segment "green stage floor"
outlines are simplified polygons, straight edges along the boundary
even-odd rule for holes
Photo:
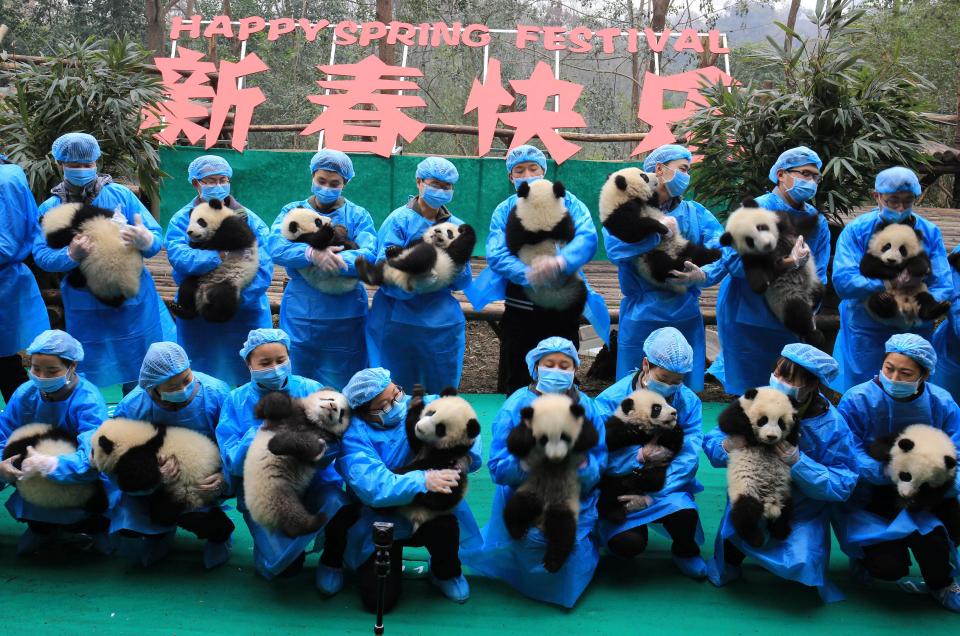
[[[780,580],[747,562],[744,580],[722,589],[681,577],[671,565],[668,544],[654,532],[648,553],[634,562],[619,562],[604,556],[594,582],[572,611],[527,600],[498,582],[471,576],[472,597],[463,607],[447,601],[425,580],[406,580],[401,604],[386,618],[386,634],[437,634],[476,635],[499,634],[779,634],[791,632],[823,636],[830,634],[958,634],[960,618],[941,609],[932,599],[885,590],[860,590],[846,577],[846,559],[835,550],[831,568],[849,600],[824,607],[814,590]],[[374,618],[364,612],[349,581],[343,593],[324,600],[314,589],[312,566],[293,579],[265,583],[253,573],[251,539],[237,514],[233,559],[217,571],[203,571],[200,542],[183,533],[168,559],[148,571],[118,558],[102,558],[68,546],[30,562],[15,557],[16,540],[23,528],[4,512],[0,514],[0,624],[9,636],[95,634],[169,635],[202,634],[258,635],[275,634],[371,634]],[[706,489],[698,498],[708,539],[705,554],[712,552],[712,541],[724,504],[724,474],[702,460],[699,475]],[[493,489],[484,469],[472,478],[468,498],[481,525],[488,518]],[[490,422],[502,400],[501,396],[470,396],[483,422]],[[704,414],[708,427],[713,427],[721,405],[708,404]]]

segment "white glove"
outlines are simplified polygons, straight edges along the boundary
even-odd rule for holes
[[[618,501],[624,505],[626,512],[633,512],[644,509],[652,504],[652,498],[646,495],[624,495],[618,497]]]
[[[542,257],[537,259],[527,270],[526,274],[528,282],[532,285],[536,286],[550,283],[557,279],[566,266],[566,260],[561,256],[555,256],[553,257]]]
[[[806,244],[802,235],[797,238],[789,257],[793,262],[792,269],[797,269],[805,266],[810,257],[811,253],[809,248]]]
[[[68,247],[68,257],[75,262],[79,262],[83,260],[89,255],[92,250],[93,245],[90,238],[82,234],[77,234],[71,241]]]
[[[31,446],[27,446],[27,455],[21,465],[21,470],[23,474],[19,479],[22,479],[31,475],[36,474],[44,476],[48,475],[55,470],[59,462],[58,457],[38,452]]]
[[[154,236],[144,224],[140,215],[136,214],[134,218],[134,225],[125,225],[120,228],[121,237],[127,247],[133,247],[140,251],[144,251],[150,248],[153,244],[154,240]]]
[[[323,272],[334,273],[347,269],[346,263],[338,253],[345,248],[342,246],[331,246],[323,250],[316,250],[308,246],[304,256],[314,265]]]
[[[637,462],[642,463],[657,464],[669,462],[673,458],[673,453],[667,449],[655,443],[651,442],[643,446],[638,450],[637,457]]]
[[[702,269],[690,261],[685,261],[683,271],[673,270],[670,271],[671,282],[677,282],[682,284],[693,285],[706,281],[706,274]]]
[[[799,461],[799,448],[784,441],[782,441],[774,447],[779,459],[788,466],[792,466]]]
[[[668,231],[664,238],[668,238],[679,232],[678,224],[676,218],[666,215],[660,221],[663,225],[667,227]]]

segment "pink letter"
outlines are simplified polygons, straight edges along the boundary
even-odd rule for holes
[[[621,34],[620,29],[611,27],[599,30],[596,32],[596,36],[600,37],[602,42],[602,48],[603,52],[609,54],[614,52],[614,46],[613,39]]]
[[[541,32],[541,28],[536,26],[532,26],[518,25],[515,44],[517,49],[525,49],[527,42],[536,42],[539,38],[538,34]]]
[[[209,38],[217,36],[222,36],[228,38],[232,38],[233,34],[230,16],[220,15],[213,18],[204,31],[204,37]]]
[[[290,18],[276,18],[269,21],[268,41],[276,41],[280,36],[294,31],[296,27],[296,23]]]
[[[359,46],[367,46],[372,42],[383,38],[387,33],[386,25],[378,21],[373,22],[365,22],[362,26],[359,41]]]
[[[703,46],[696,31],[693,29],[684,29],[679,36],[674,45],[674,49],[678,52],[685,50],[691,50],[699,53],[703,53]]]
[[[708,32],[708,47],[711,52],[717,54],[725,54],[730,53],[730,49],[721,45],[721,35],[718,29],[713,29]]]
[[[644,31],[649,48],[656,53],[662,53],[670,39],[671,30],[667,29],[662,32],[659,40],[657,39],[654,31],[649,28],[645,28]]]
[[[237,34],[237,38],[242,41],[248,39],[250,35],[261,31],[266,27],[266,22],[263,17],[255,16],[239,19],[239,25]]]
[[[572,53],[588,53],[592,50],[592,46],[590,42],[593,36],[593,31],[585,27],[576,27],[570,31],[569,38],[573,46],[568,50]]]
[[[543,30],[544,49],[548,51],[556,51],[566,49],[566,44],[562,36],[566,32],[566,28],[561,26],[545,26]]]
[[[412,24],[396,21],[391,21],[387,38],[387,43],[391,45],[397,44],[398,42],[407,46],[414,46],[414,36],[416,32],[416,28]]]
[[[175,16],[172,21],[169,39],[177,41],[182,33],[186,31],[189,38],[194,39],[200,37],[200,22],[203,18],[199,15],[193,15],[187,25],[181,16]]]
[[[356,43],[358,38],[354,35],[358,30],[358,26],[355,22],[349,21],[342,21],[335,26],[335,41],[338,46],[351,45]]]
[[[464,29],[463,36],[463,42],[467,47],[477,48],[487,46],[491,40],[491,36],[489,32],[489,28],[485,25],[481,24],[471,24]],[[472,37],[475,32],[477,37]]]
[[[301,17],[297,22],[301,29],[304,31],[306,40],[311,42],[315,41],[319,31],[330,25],[329,21],[325,20],[319,20],[317,23],[313,24],[307,19]]]

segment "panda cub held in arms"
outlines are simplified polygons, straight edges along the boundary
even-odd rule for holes
[[[894,519],[902,509],[930,512],[940,519],[954,544],[960,543],[960,502],[953,491],[957,470],[957,450],[951,438],[943,431],[924,424],[913,424],[896,433],[878,438],[868,449],[870,456],[884,464],[884,471],[893,483],[885,486],[873,485],[871,502],[865,509],[887,519]]]
[[[119,229],[127,222],[119,212],[115,221],[115,212],[84,203],[68,203],[56,207],[45,213],[41,219],[41,227],[47,244],[50,248],[59,249],[66,248],[77,235],[84,235],[91,240],[91,251],[66,277],[67,283],[77,289],[87,288],[98,301],[112,307],[120,307],[126,300],[138,296],[143,268],[142,254],[135,247],[124,245]]]
[[[106,510],[108,501],[100,481],[73,483],[65,483],[57,482],[39,474],[32,474],[13,483],[21,497],[30,504],[45,508],[81,508],[91,512],[101,513]],[[36,452],[54,456],[74,454],[78,448],[75,437],[64,429],[43,423],[35,423],[19,427],[10,434],[2,455],[3,461],[19,455],[13,466],[20,470],[22,462],[27,456],[29,447],[33,447]]]
[[[635,265],[638,273],[650,283],[657,287],[679,293],[686,293],[688,286],[671,283],[671,271],[683,271],[685,262],[689,261],[701,267],[720,259],[720,250],[703,247],[687,240],[678,232],[668,236],[670,230],[661,222],[668,216],[660,210],[657,190],[658,184],[656,175],[647,173],[633,166],[611,173],[600,190],[599,213],[602,224],[611,235],[627,243],[636,243],[656,233],[662,238],[656,247],[636,258]]]
[[[740,436],[747,442],[745,447],[730,451],[727,469],[728,494],[731,505],[731,521],[737,533],[745,542],[754,547],[761,547],[765,540],[760,521],[765,521],[771,537],[784,540],[791,533],[792,502],[791,491],[791,467],[780,460],[774,447],[783,441],[794,446],[798,445],[799,429],[796,419],[796,401],[781,392],[768,386],[749,390],[725,409],[718,418],[719,427],[727,436]]]
[[[587,452],[599,443],[599,431],[585,416],[585,408],[566,395],[547,394],[539,397],[530,405],[521,410],[521,421],[510,433],[507,440],[507,450],[528,467],[528,476],[506,503],[503,512],[504,524],[514,540],[522,539],[532,526],[540,529],[547,543],[543,562],[544,568],[552,573],[561,569],[575,546],[580,505],[581,488],[578,476],[578,468],[586,458]]]
[[[755,200],[747,199],[740,208],[730,215],[720,242],[724,246],[732,246],[741,258],[747,282],[753,292],[764,296],[767,305],[776,318],[789,330],[798,335],[804,342],[822,349],[826,337],[817,329],[815,312],[821,301],[825,289],[817,274],[815,258],[812,254],[804,266],[794,269],[783,267],[782,260],[789,256],[799,236],[810,237],[817,231],[819,215],[799,216],[760,208]]]
[[[244,482],[243,493],[245,504],[255,522],[271,531],[279,530],[291,538],[315,532],[327,521],[324,514],[313,514],[306,509],[302,499],[329,445],[339,443],[350,422],[351,412],[346,398],[334,389],[324,388],[297,400],[282,392],[269,392],[256,404],[254,416],[263,421],[246,454],[243,471]]]
[[[345,250],[355,250],[359,248],[358,244],[350,239],[346,226],[332,223],[329,217],[324,216],[311,209],[305,208],[295,208],[290,210],[284,218],[282,225],[282,234],[288,241],[306,244],[315,250],[321,251],[329,247],[341,246]],[[297,270],[309,285],[324,293],[338,295],[353,292],[357,287],[358,281],[356,277],[325,272],[312,265]]]
[[[867,249],[860,264],[860,273],[868,278],[892,281],[906,271],[914,282],[910,285],[871,294],[864,305],[868,312],[877,322],[907,328],[926,322],[936,320],[949,313],[950,302],[938,302],[929,292],[924,280],[932,271],[930,259],[924,249],[922,234],[908,225],[896,223],[880,227],[870,238]]]
[[[248,224],[246,210],[232,210],[220,200],[212,199],[195,206],[191,212],[187,232],[191,248],[217,251],[223,253],[221,264],[206,274],[186,276],[180,284],[176,303],[171,307],[171,311],[180,319],[191,320],[199,316],[209,322],[221,323],[229,321],[239,309],[241,293],[255,279],[259,266],[258,246],[256,236]]]
[[[431,226],[419,238],[406,247],[390,246],[386,249],[386,260],[371,264],[361,257],[356,260],[356,267],[359,277],[365,282],[372,285],[389,285],[414,293],[427,293],[448,288],[464,270],[472,254],[476,241],[476,235],[472,226],[465,224],[457,225],[448,221]]]
[[[559,249],[573,240],[575,233],[575,222],[565,206],[566,191],[562,183],[540,179],[531,183],[523,183],[517,190],[516,204],[508,216],[505,231],[506,247],[529,268],[540,258],[557,256]],[[535,306],[549,310],[582,312],[587,298],[586,284],[577,271],[570,274],[563,274],[551,285],[526,286],[523,291]]]
[[[660,394],[646,389],[639,389],[623,400],[617,410],[605,423],[606,444],[610,455],[628,448],[630,453],[636,454],[636,448],[651,442],[668,449],[675,457],[683,447],[684,431],[678,424],[677,411]],[[598,502],[598,513],[604,518],[614,522],[623,522],[626,517],[626,510],[618,498],[627,495],[642,495],[655,493],[664,487],[669,463],[660,465],[645,465],[622,475],[605,475],[599,483],[600,495]]]

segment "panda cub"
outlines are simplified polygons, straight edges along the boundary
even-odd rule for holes
[[[653,442],[667,449],[676,456],[683,447],[684,431],[678,424],[677,411],[660,394],[646,389],[638,389],[622,401],[616,412],[605,423],[606,444],[610,455],[626,449],[635,454],[635,448]],[[668,464],[652,466],[644,466],[622,475],[605,475],[599,483],[600,495],[598,502],[598,512],[602,517],[614,522],[623,522],[626,517],[626,510],[618,498],[627,495],[640,495],[654,493],[662,489],[665,484]]]
[[[259,267],[258,246],[256,236],[248,224],[246,210],[235,211],[219,200],[214,199],[196,205],[191,212],[187,232],[191,248],[224,252],[221,264],[206,274],[186,276],[180,284],[176,303],[172,304],[171,311],[180,319],[191,320],[199,316],[210,322],[220,323],[229,321],[239,309],[241,292],[254,280]]]
[[[280,530],[291,538],[315,532],[326,523],[325,515],[312,514],[305,508],[302,498],[312,480],[329,445],[339,443],[350,422],[351,412],[345,397],[334,389],[325,388],[299,399],[292,398],[286,393],[270,392],[259,401],[254,410],[255,418],[264,420],[246,453],[243,470],[244,482],[244,501],[254,521],[271,531]]]
[[[467,488],[467,474],[469,466],[469,453],[480,432],[480,426],[476,413],[468,401],[459,396],[454,388],[445,389],[439,398],[425,405],[423,388],[417,385],[408,404],[405,424],[407,440],[415,456],[412,461],[394,472],[404,474],[418,470],[457,469],[461,471],[460,481],[450,494],[438,493],[422,493],[416,495],[411,505],[402,507],[399,512],[411,521],[414,530],[434,518],[451,512],[465,496]]]
[[[867,510],[887,519],[894,519],[903,508],[913,511],[929,511],[941,520],[954,544],[960,542],[960,501],[952,492],[957,474],[957,450],[951,438],[941,430],[922,424],[913,424],[899,432],[879,438],[868,449],[870,456],[884,464],[884,471],[894,484],[886,486],[872,486],[872,498]]]
[[[143,259],[139,250],[132,246],[125,245],[121,237],[120,228],[126,221],[113,221],[115,212],[84,203],[68,203],[56,207],[45,213],[41,219],[41,225],[47,245],[54,249],[61,249],[68,246],[75,236],[82,234],[90,239],[92,245],[90,253],[66,277],[67,283],[78,289],[86,287],[99,302],[112,307],[120,307],[126,300],[138,296],[143,268]]]
[[[932,271],[930,260],[924,249],[922,234],[908,225],[895,223],[881,227],[870,238],[867,249],[860,264],[860,274],[871,279],[894,280],[905,270],[918,281],[915,285],[874,293],[866,300],[865,307],[870,315],[880,323],[909,328],[924,322],[937,320],[949,311],[950,303],[937,301],[929,292],[924,280]]]
[[[201,433],[190,429],[122,418],[113,418],[103,422],[91,438],[93,467],[114,479],[121,491],[128,493],[148,492],[150,516],[154,522],[172,526],[182,513],[192,511],[214,503],[222,494],[218,491],[199,491],[195,487],[210,476],[222,471],[219,449],[213,441]],[[179,474],[171,483],[162,479],[159,467],[163,459],[174,457],[179,465]]]
[[[636,243],[655,233],[660,235],[661,241],[657,247],[636,258],[635,265],[639,274],[653,285],[678,293],[687,293],[689,286],[672,284],[670,272],[674,270],[683,271],[685,262],[690,261],[701,267],[720,259],[721,250],[705,248],[689,241],[677,232],[667,237],[669,230],[661,221],[667,216],[660,210],[657,189],[658,184],[656,175],[647,173],[635,167],[628,167],[611,173],[600,190],[599,213],[602,224],[611,235],[627,243]]]
[[[791,468],[779,459],[774,447],[784,441],[794,446],[798,444],[799,432],[796,419],[796,401],[770,386],[748,390],[744,395],[733,402],[721,413],[718,420],[719,428],[728,436],[740,436],[747,441],[746,447],[730,451],[727,470],[728,494],[731,504],[731,521],[738,535],[751,546],[761,547],[765,540],[760,521],[765,520],[771,537],[784,540],[791,533],[792,502],[791,491]]]
[[[506,503],[503,512],[504,524],[514,540],[522,539],[533,525],[540,528],[547,543],[543,562],[544,568],[552,573],[561,569],[575,546],[581,490],[577,469],[585,458],[587,452],[599,443],[599,432],[585,416],[585,408],[566,395],[547,394],[539,397],[530,405],[521,410],[521,421],[510,433],[507,440],[508,451],[529,466],[528,476]]]
[[[363,257],[356,260],[357,273],[363,281],[372,285],[389,284],[409,292],[426,293],[448,288],[467,266],[477,240],[475,232],[471,225],[445,222],[431,226],[420,238],[404,248],[392,246],[386,250],[386,260],[371,265]]]
[[[530,266],[539,258],[556,256],[559,249],[574,239],[575,225],[572,217],[566,208],[564,200],[566,192],[562,183],[540,179],[531,183],[523,183],[517,190],[516,204],[508,215],[505,231],[506,246],[511,253],[519,258],[525,265]],[[583,312],[587,297],[586,284],[577,271],[569,275],[563,275],[551,286],[523,287],[527,296],[536,306],[550,310]]]
[[[358,244],[350,239],[347,228],[340,224],[332,224],[329,218],[309,208],[295,208],[288,211],[282,223],[282,235],[291,242],[304,243],[316,250],[323,250],[332,246],[339,246],[347,250],[359,249]],[[358,280],[356,277],[327,273],[311,265],[297,270],[309,285],[322,292],[335,295],[350,293],[357,289]]]
[[[106,509],[108,501],[100,481],[73,483],[56,482],[38,474],[33,474],[15,482],[14,485],[22,498],[29,503],[42,508],[81,508],[91,512],[103,513]],[[20,469],[23,460],[27,457],[27,447],[33,447],[36,452],[54,456],[74,454],[78,448],[75,436],[61,428],[48,424],[36,423],[19,427],[10,434],[2,455],[3,460],[19,455],[19,459],[14,462],[14,467]]]
[[[815,260],[812,254],[805,265],[793,270],[784,270],[780,262],[791,253],[798,236],[810,237],[817,229],[818,215],[800,216],[770,211],[759,207],[755,200],[749,199],[727,219],[725,231],[720,240],[721,245],[732,246],[741,257],[748,284],[753,292],[763,295],[770,310],[785,327],[796,334],[806,343],[822,348],[826,342],[823,333],[817,329],[815,312],[821,301],[825,288],[818,277]]]

